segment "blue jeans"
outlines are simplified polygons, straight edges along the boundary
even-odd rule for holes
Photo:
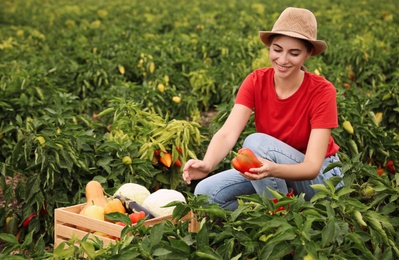
[[[197,185],[194,192],[195,195],[202,194],[210,196],[210,203],[215,203],[226,209],[234,210],[238,207],[237,196],[242,195],[248,195],[256,193],[260,195],[265,192],[269,198],[274,198],[266,188],[266,186],[272,189],[280,192],[286,194],[289,188],[293,188],[296,194],[305,193],[305,199],[308,200],[317,192],[309,185],[316,184],[324,184],[324,181],[334,176],[342,176],[341,169],[336,167],[323,174],[324,169],[331,163],[340,160],[336,154],[326,158],[317,177],[313,180],[297,181],[289,181],[273,177],[264,178],[260,180],[251,181],[241,176],[237,170],[233,169],[227,170],[208,177],[200,181]],[[265,134],[259,133],[255,133],[248,136],[245,140],[243,146],[249,148],[255,153],[257,157],[265,158],[279,164],[295,164],[303,162],[305,155],[294,148],[275,138]],[[341,181],[336,188],[343,187],[343,182]]]

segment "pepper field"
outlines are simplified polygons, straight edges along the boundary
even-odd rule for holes
[[[398,4],[396,0],[378,1],[311,0],[297,1],[182,0],[160,1],[88,0],[76,1],[3,0],[0,4],[0,256],[12,259],[74,259],[83,257],[107,259],[128,257],[140,259],[305,259],[399,259],[399,91]],[[188,186],[181,180],[181,168],[188,159],[203,156],[210,138],[223,123],[233,104],[235,95],[242,81],[252,70],[269,65],[267,48],[259,40],[258,31],[271,29],[280,12],[289,6],[303,7],[314,11],[318,21],[318,38],[326,41],[330,47],[323,55],[311,58],[306,65],[308,70],[326,77],[336,86],[340,126],[332,131],[340,148],[341,163],[330,166],[343,168],[345,187],[337,191],[332,187],[340,180],[333,179],[324,186],[314,186],[320,192],[309,202],[300,195],[275,194],[280,200],[275,204],[265,196],[245,196],[238,211],[228,212],[214,205],[206,205],[203,196],[192,196],[194,185]],[[200,223],[199,232],[188,232],[184,227],[167,222],[151,227],[129,227],[137,236],[127,236],[113,246],[105,247],[98,241],[71,241],[70,247],[52,247],[54,232],[54,209],[85,203],[85,184],[92,179],[99,181],[107,194],[113,194],[121,184],[131,182],[140,184],[152,191],[162,188],[179,190],[186,195],[188,203],[179,205],[181,212],[192,210]],[[230,168],[233,154],[229,154],[218,166],[215,172]],[[234,149],[238,150],[245,136],[254,131],[252,118]],[[169,154],[169,162],[165,163],[165,154]],[[72,243],[81,243],[82,247],[75,247]]]

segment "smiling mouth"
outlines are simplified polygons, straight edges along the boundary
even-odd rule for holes
[[[291,67],[286,66],[282,66],[276,63],[277,67],[280,71],[285,71],[289,69]]]

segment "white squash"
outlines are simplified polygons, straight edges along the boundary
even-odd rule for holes
[[[143,202],[142,206],[148,209],[154,216],[155,217],[162,217],[170,215],[172,215],[175,206],[169,207],[163,207],[171,202],[176,201],[186,202],[186,200],[182,193],[179,192],[175,190],[167,189],[160,189],[150,194]]]
[[[115,192],[114,196],[118,196],[122,198],[122,199],[126,199],[130,201],[134,201],[139,204],[142,205],[143,201],[151,194],[149,190],[145,187],[141,185],[134,183],[125,183]]]

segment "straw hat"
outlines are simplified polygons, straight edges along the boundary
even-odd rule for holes
[[[270,47],[270,36],[277,34],[280,35],[284,35],[297,38],[306,40],[310,42],[314,47],[313,51],[312,56],[318,55],[324,52],[327,48],[327,43],[321,40],[317,40],[317,22],[315,17],[313,13],[306,9],[289,7],[284,10],[276,21],[271,31],[260,31],[259,35],[263,43]]]

